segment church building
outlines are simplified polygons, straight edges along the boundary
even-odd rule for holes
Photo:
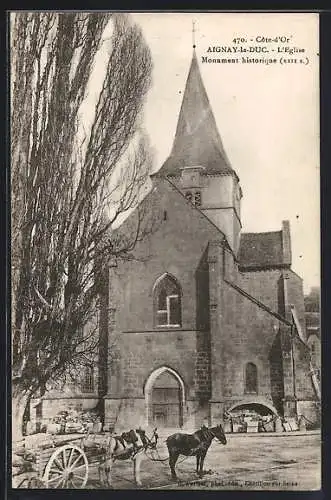
[[[109,265],[103,312],[100,318],[100,364],[86,376],[85,387],[74,399],[92,405],[102,401],[105,425],[113,425],[119,422],[125,427],[145,426],[195,428],[204,423],[214,425],[224,420],[226,414],[240,408],[251,409],[262,415],[268,414],[288,417],[302,415],[314,421],[318,389],[311,371],[310,352],[306,342],[304,300],[302,279],[292,270],[290,225],[288,221],[280,221],[278,229],[263,233],[246,233],[242,230],[241,215],[242,190],[238,176],[226,154],[201,76],[196,55],[194,51],[184,93],[171,153],[161,168],[151,176],[152,188],[141,204],[157,223],[157,228],[136,244],[134,260],[113,262]],[[125,231],[135,216],[134,211],[119,229]]]
[[[291,242],[289,221],[282,221],[278,230],[264,233],[242,233],[241,214],[242,191],[238,177],[226,154],[201,76],[196,55],[194,51],[178,120],[174,142],[170,155],[158,172],[152,176],[153,187],[143,203],[159,222],[158,229],[139,242],[135,249],[136,261],[120,262],[109,270],[109,302],[111,309],[107,332],[112,354],[104,398],[105,422],[125,421],[128,426],[135,425],[138,415],[142,424],[169,427],[196,427],[203,422],[214,424],[223,420],[226,411],[244,407],[282,416],[306,415],[312,419],[317,396],[310,370],[310,353],[305,341],[305,315],[302,279],[291,269]]]

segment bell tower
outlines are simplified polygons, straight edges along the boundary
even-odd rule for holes
[[[235,255],[238,255],[241,226],[240,208],[242,195],[238,177],[231,165],[225,151],[201,76],[193,39],[193,54],[179,115],[172,149],[170,155],[156,175],[170,178],[183,193],[189,202],[204,213],[224,234]]]

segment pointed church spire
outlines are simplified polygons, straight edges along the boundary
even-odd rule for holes
[[[206,174],[229,173],[234,173],[226,154],[218,131],[216,123],[201,76],[195,50],[195,43],[193,45],[193,54],[182,103],[177,125],[175,137],[171,154],[159,171],[160,175],[180,175],[180,168],[192,166],[204,166]],[[194,43],[195,41],[195,26],[193,25],[192,34]]]

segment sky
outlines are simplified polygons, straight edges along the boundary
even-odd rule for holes
[[[234,169],[238,175],[243,193],[242,206],[242,223],[244,232],[279,231],[283,220],[290,220],[292,243],[292,267],[304,280],[304,288],[307,293],[311,286],[319,286],[320,274],[319,172],[319,96],[318,15],[310,13],[136,13],[131,16],[141,26],[145,39],[151,50],[154,65],[152,86],[147,97],[144,116],[144,124],[155,152],[155,170],[159,169],[170,153],[187,76],[192,56],[192,21],[195,21],[195,35],[196,51],[201,73],[226,152]],[[230,53],[209,53],[208,46],[247,47],[266,46],[270,53],[243,53],[238,56],[277,58],[277,64],[224,64],[202,63],[202,57],[238,57]],[[280,64],[280,56],[290,58],[308,57],[308,64]],[[305,53],[278,53],[278,47],[305,49]],[[273,38],[274,42],[257,41],[257,37]],[[234,38],[242,38],[248,41],[233,44]]]
[[[153,62],[153,82],[146,99],[143,122],[155,154],[154,171],[159,170],[171,151],[183,94],[193,52],[192,22],[194,22],[196,51],[200,70],[226,153],[239,178],[243,194],[241,208],[242,230],[246,232],[280,231],[283,219],[290,222],[292,249],[292,268],[304,279],[304,290],[307,294],[311,287],[320,285],[320,230],[319,109],[319,36],[318,13],[168,13],[131,13],[132,20],[138,24],[151,51]],[[89,97],[81,115],[92,117],[91,110],[97,98],[105,69],[111,26],[111,22],[105,32],[106,43],[99,56],[90,86]],[[215,64],[202,62],[202,57],[212,58],[220,57],[224,59],[242,57],[277,59],[277,64]],[[226,47],[244,49],[265,47],[269,53],[227,53],[207,52],[210,47]],[[280,64],[281,58],[302,60],[309,64],[292,63]],[[296,49],[293,54],[281,51]]]

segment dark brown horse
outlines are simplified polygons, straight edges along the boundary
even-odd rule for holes
[[[211,444],[214,438],[217,438],[224,446],[227,442],[227,440],[221,425],[210,428],[204,426],[199,430],[192,434],[175,433],[167,438],[166,442],[169,453],[169,462],[172,478],[177,479],[175,468],[179,455],[190,456],[196,456],[196,471],[199,476],[202,476],[203,472],[204,459]]]

